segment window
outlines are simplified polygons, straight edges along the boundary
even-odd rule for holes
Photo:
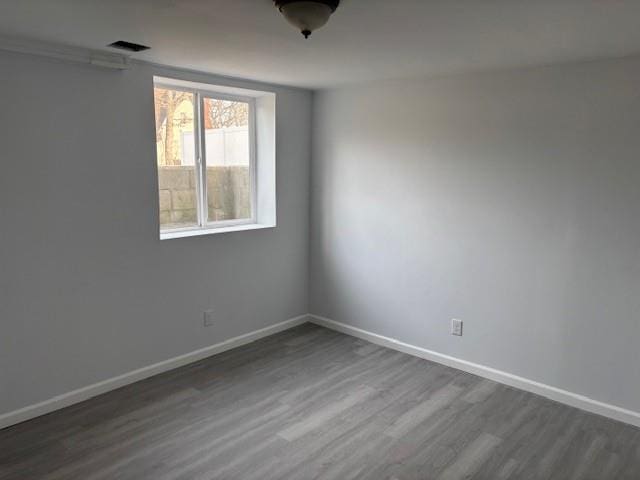
[[[264,123],[274,123],[274,107],[266,108],[271,102],[266,102],[273,94],[220,87],[156,78],[154,84],[154,94],[159,200],[159,219],[161,239],[248,228],[251,224],[256,227],[275,226],[275,210],[271,220],[259,223],[258,187],[256,117],[257,103],[263,111],[260,116]],[[275,196],[275,176],[265,176],[264,166],[275,165],[273,151],[269,154],[268,148],[273,149],[273,141],[264,136],[260,159],[263,181],[274,185],[260,185],[264,207],[274,209],[275,203],[268,200],[263,193],[271,191]],[[261,125],[261,132],[274,133],[275,125]],[[269,110],[273,116],[264,115],[264,110]]]

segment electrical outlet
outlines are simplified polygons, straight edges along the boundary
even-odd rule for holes
[[[214,313],[213,310],[209,310],[204,312],[204,319],[203,323],[204,327],[210,327],[214,325],[215,323]]]
[[[462,336],[463,334],[463,321],[458,319],[452,319],[451,322],[451,335],[458,336]]]

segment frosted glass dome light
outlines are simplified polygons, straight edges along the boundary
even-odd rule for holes
[[[273,0],[277,7],[290,24],[296,27],[307,39],[311,33],[325,25],[340,3],[339,0]]]

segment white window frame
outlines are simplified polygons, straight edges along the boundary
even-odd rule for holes
[[[185,86],[183,81],[178,80],[174,83],[169,79],[154,79],[154,88],[159,88],[187,92],[194,95],[194,140],[197,213],[197,225],[172,228],[163,228],[160,224],[160,239],[167,239],[213,233],[271,227],[274,225],[264,225],[258,224],[257,179],[256,107],[256,102],[254,97],[216,91],[214,85],[211,89]],[[208,220],[208,205],[206,151],[206,138],[204,126],[204,99],[222,100],[245,103],[249,106],[249,154],[250,198],[251,218],[212,221]]]

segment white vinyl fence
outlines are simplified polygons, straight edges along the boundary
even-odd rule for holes
[[[249,140],[248,127],[233,127],[218,129],[210,129],[205,131],[206,156],[206,162],[207,166],[248,166],[250,162],[249,151]],[[182,146],[182,165],[194,165],[195,153],[194,132],[186,132],[182,134],[181,142]]]

